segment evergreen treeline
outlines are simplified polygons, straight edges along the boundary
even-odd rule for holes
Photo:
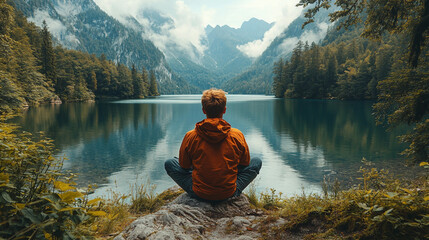
[[[0,0],[0,112],[4,112],[30,105],[37,105],[43,103],[63,101],[88,101],[103,97],[126,98],[142,98],[146,96],[152,96],[159,95],[157,88],[155,75],[153,71],[148,72],[143,66],[140,73],[134,65],[131,70],[122,64],[117,64],[106,59],[103,54],[99,57],[78,51],[64,49],[61,45],[55,47],[45,22],[42,29],[27,21],[24,15],[17,11],[4,0]]]
[[[281,59],[274,64],[273,73],[274,71],[273,91],[276,97],[296,98],[349,99],[376,99],[378,94],[377,86],[378,82],[386,79],[394,68],[391,67],[397,64],[402,64],[403,51],[405,44],[401,38],[391,37],[378,42],[358,37],[359,29],[353,31],[346,32],[349,37],[345,36],[325,46],[319,46],[314,43],[310,44],[299,41],[294,49],[290,60],[286,60]],[[356,38],[348,38],[351,36],[356,36]],[[332,37],[328,34],[327,38]]]
[[[281,59],[274,64],[273,90],[276,97],[296,98],[351,99],[377,99],[378,101],[374,106],[374,115],[378,123],[387,125],[392,128],[404,124],[410,125],[411,129],[407,134],[400,136],[400,141],[409,143],[409,148],[402,153],[416,162],[427,161],[429,157],[429,121],[428,117],[429,107],[428,101],[429,97],[429,46],[422,47],[417,66],[410,66],[409,62],[410,50],[409,46],[410,36],[403,34],[387,34],[375,41],[359,37],[363,27],[357,27],[353,30],[331,31],[325,39],[325,45],[321,46],[300,42],[296,46],[289,61]]]

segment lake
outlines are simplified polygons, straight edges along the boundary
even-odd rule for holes
[[[276,99],[272,96],[254,95],[228,95],[227,109],[224,119],[243,132],[249,146],[252,157],[260,157],[264,163],[256,182],[256,189],[260,192],[273,188],[284,193],[288,196],[303,192],[320,192],[323,176],[328,176],[332,181],[335,177],[346,183],[357,177],[362,158],[366,158],[377,166],[398,169],[402,162],[399,158],[399,154],[405,147],[397,142],[397,132],[386,132],[384,128],[376,125],[372,113],[372,102],[358,101],[304,100]],[[44,131],[47,136],[53,139],[58,151],[58,156],[65,156],[69,159],[64,164],[64,169],[78,174],[78,183],[82,185],[93,184],[99,185],[93,196],[106,195],[109,190],[125,193],[129,191],[132,184],[144,183],[148,180],[157,186],[156,193],[175,185],[164,171],[164,161],[178,155],[181,142],[186,132],[194,128],[195,123],[205,118],[201,110],[200,95],[167,95],[154,98],[90,103],[70,103],[59,105],[46,105],[28,109],[24,115],[14,120],[26,131],[33,132]]]

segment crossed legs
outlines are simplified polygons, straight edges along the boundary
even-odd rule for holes
[[[192,170],[187,169],[183,169],[178,163],[177,159],[170,159],[165,162],[165,169],[168,175],[183,189],[193,198],[200,198],[192,191]],[[236,191],[233,196],[239,196],[250,183],[255,179],[259,172],[262,166],[262,161],[257,157],[251,159],[249,166],[240,166],[240,164],[238,168],[237,181],[237,187]]]

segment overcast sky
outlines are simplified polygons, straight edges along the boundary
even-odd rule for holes
[[[158,47],[162,49],[165,47],[165,41],[160,41],[160,37],[173,36],[176,41],[185,48],[189,48],[191,43],[200,51],[205,50],[201,40],[204,36],[204,28],[209,24],[213,26],[220,25],[229,25],[230,27],[239,28],[243,22],[248,20],[253,17],[264,20],[269,23],[276,22],[275,26],[266,34],[263,40],[259,40],[238,48],[252,57],[258,57],[278,34],[279,35],[288,25],[292,21],[301,14],[302,8],[295,7],[299,0],[119,0],[94,0],[102,9],[110,15],[118,19],[126,15],[137,16],[140,11],[147,8],[158,10],[167,16],[173,18],[175,22],[175,29],[169,29],[169,33],[164,36],[152,36]]]
[[[194,15],[199,16],[203,25],[228,25],[236,28],[240,27],[242,22],[254,17],[270,22],[275,22],[281,19],[283,20],[287,19],[292,20],[300,13],[301,9],[294,6],[299,0],[179,0],[181,1],[172,0],[94,0],[103,10],[112,15],[129,13],[134,14],[142,8],[154,8],[164,12],[174,14],[178,5],[188,9]]]

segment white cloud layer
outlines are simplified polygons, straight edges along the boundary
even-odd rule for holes
[[[318,30],[316,32],[312,30],[308,30],[303,33],[300,37],[301,38],[292,37],[294,38],[287,38],[281,43],[279,47],[281,52],[280,54],[285,54],[290,52],[295,48],[298,41],[307,42],[310,44],[313,42],[317,43],[325,36],[328,29],[331,24],[325,23],[317,23]]]
[[[34,22],[37,26],[42,27],[43,20],[44,22],[45,20],[49,30],[54,37],[65,41],[66,45],[72,48],[76,47],[79,45],[79,41],[76,37],[75,35],[70,34],[67,30],[66,26],[64,26],[62,22],[56,19],[51,18],[49,14],[46,10],[36,10],[34,13],[34,17],[32,17],[28,18],[29,21]]]
[[[157,47],[164,51],[173,46],[183,51],[185,51],[196,59],[198,54],[202,54],[206,48],[204,44],[205,35],[204,28],[209,24],[213,26],[220,25],[228,25],[232,27],[239,28],[243,22],[248,20],[253,17],[267,21],[277,23],[265,35],[263,40],[260,40],[240,46],[239,49],[247,54],[248,56],[255,57],[259,56],[269,45],[301,12],[301,8],[296,7],[298,0],[236,0],[234,1],[226,0],[124,0],[120,1],[114,0],[94,0],[100,7],[110,15],[120,20],[125,16],[129,15],[137,17],[143,9],[152,9],[157,10],[174,20],[174,24],[163,25],[161,34],[146,29],[146,37],[153,41]],[[138,18],[139,22],[144,26],[148,27],[149,22],[142,18]]]
[[[302,8],[297,8],[296,5],[298,1],[285,1],[285,4],[283,4],[283,9],[281,17],[276,21],[274,26],[268,31],[264,34],[264,38],[262,40],[258,40],[244,44],[245,45],[236,46],[239,50],[248,56],[252,58],[256,58],[260,56],[276,37],[280,35],[288,26],[289,24],[301,14]]]
[[[206,48],[203,43],[205,36],[203,20],[202,16],[195,14],[189,6],[183,1],[161,0],[147,0],[143,1],[129,0],[124,0],[120,2],[113,0],[94,0],[100,7],[110,15],[123,22],[125,21],[125,17],[130,15],[137,19],[140,24],[144,27],[144,37],[152,41],[159,49],[165,53],[167,49],[175,49],[179,51],[185,52],[191,56],[195,61],[198,54],[202,54]],[[158,11],[166,17],[173,19],[174,23],[167,23],[160,27],[160,32],[155,32],[151,28],[149,20],[140,14],[146,9],[154,10]]]

